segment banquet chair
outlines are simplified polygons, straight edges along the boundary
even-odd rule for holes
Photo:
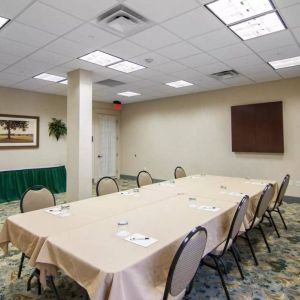
[[[177,166],[175,169],[174,174],[175,179],[182,178],[182,177],[186,177],[186,175],[185,171],[181,166]]]
[[[139,188],[143,186],[152,184],[153,182],[153,180],[149,172],[148,172],[144,170],[142,171],[140,171],[137,176],[137,185]]]
[[[159,286],[156,288],[160,291],[163,291],[163,296],[162,300],[166,300],[170,299],[174,300],[178,300],[183,298],[189,286],[191,286],[196,273],[199,266],[206,246],[207,236],[207,232],[205,228],[199,226],[190,231],[190,232],[184,239],[177,251],[172,261],[168,274],[165,286]]]
[[[21,197],[20,206],[21,213],[24,213],[53,206],[55,206],[56,202],[55,197],[51,191],[44,186],[40,185],[36,185],[27,189]],[[24,253],[22,253],[18,274],[18,278],[22,277],[21,276],[23,266],[25,257],[30,258]],[[27,284],[27,289],[30,290],[31,281],[33,277],[38,275],[35,270],[30,277]],[[38,289],[39,295],[41,292],[41,287],[38,279]]]
[[[284,178],[279,190],[275,203],[271,203],[266,211],[267,215],[266,215],[269,219],[274,227],[278,237],[280,238],[280,235],[272,215],[272,212],[277,212],[279,215],[286,230],[287,230],[287,226],[280,210],[280,206],[282,205],[287,188],[289,184],[290,177],[291,176],[287,174]]]
[[[119,192],[119,189],[118,184],[114,178],[106,176],[99,179],[96,185],[96,192],[97,196],[100,196],[113,193]]]
[[[227,299],[230,300],[229,294],[220,266],[220,261],[223,265],[221,258],[230,250],[236,263],[242,279],[244,279],[244,276],[242,268],[239,262],[239,256],[238,251],[236,247],[236,240],[240,231],[242,224],[246,214],[249,202],[249,196],[244,196],[241,200],[236,210],[230,226],[230,228],[226,240],[211,252],[207,255],[212,258],[214,262],[214,266],[204,261],[204,265],[208,266],[214,269],[216,269],[220,277],[222,285],[224,289]]]
[[[252,229],[256,229],[260,231],[262,235],[267,248],[269,253],[271,252],[271,249],[269,245],[263,229],[261,225],[264,216],[266,212],[274,193],[274,187],[272,184],[268,184],[264,189],[260,197],[254,213],[253,217],[249,222],[249,223],[244,222],[245,228],[245,236],[241,235],[241,237],[245,238],[247,241],[254,260],[256,265],[258,265],[258,261],[255,254],[254,249],[252,245],[249,237],[249,233]]]

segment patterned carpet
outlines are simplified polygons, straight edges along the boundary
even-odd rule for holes
[[[243,240],[238,241],[239,248],[241,253],[244,271],[246,277],[244,281],[240,280],[239,274],[230,254],[227,255],[224,260],[229,270],[229,274],[225,276],[225,278],[232,300],[260,300],[264,299],[287,300],[300,300],[300,223],[298,211],[300,207],[298,203],[287,204],[285,203],[283,208],[284,216],[288,226],[288,231],[285,231],[279,218],[274,213],[275,221],[279,228],[282,237],[279,240],[272,229],[267,224],[264,226],[272,249],[272,254],[268,253],[259,233],[253,232],[251,235],[260,265],[257,268],[254,264],[249,252],[249,248]],[[55,299],[51,290],[45,290],[41,296],[37,296],[35,285],[30,293],[26,291],[26,282],[32,270],[26,266],[23,270],[22,279],[17,279],[17,272],[20,259],[20,253],[15,247],[10,247],[9,257],[3,257],[3,253],[0,249],[0,300],[12,300]],[[189,300],[212,299],[225,299],[224,293],[218,276],[215,271],[206,267],[201,267],[198,271],[191,294],[188,298]],[[56,281],[57,288],[63,300],[78,299],[83,299],[83,291],[79,286],[64,274],[60,274]],[[0,230],[6,217],[15,214],[19,212],[19,201],[9,203],[0,205]],[[122,191],[135,186],[135,181],[130,181],[122,180],[119,183]],[[58,194],[56,202],[61,203],[65,202],[65,194]]]

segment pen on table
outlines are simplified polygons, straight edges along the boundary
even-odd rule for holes
[[[150,238],[148,237],[140,238],[136,238],[132,237],[134,238],[130,238],[130,240],[147,240]]]

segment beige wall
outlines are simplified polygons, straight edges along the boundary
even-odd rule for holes
[[[0,113],[8,114],[40,116],[40,144],[38,149],[32,149],[0,150],[0,170],[7,169],[13,169],[30,168],[65,164],[66,160],[66,140],[62,139],[58,141],[53,137],[48,137],[48,123],[53,117],[63,119],[66,123],[66,97],[25,91],[23,90],[6,88],[0,87]]]
[[[286,173],[290,173],[293,181],[288,191],[288,195],[300,196],[300,187],[295,186],[296,181],[300,179],[300,78],[292,79],[215,91],[133,104],[124,105],[121,117],[121,174],[136,175],[138,171],[144,168],[150,171],[154,178],[168,179],[172,177],[175,166],[182,165],[190,174],[203,172],[207,173],[234,176],[247,176],[253,178],[267,178],[280,180]],[[231,122],[230,107],[234,105],[273,101],[283,100],[285,151],[284,155],[262,154],[239,154],[231,152]]]

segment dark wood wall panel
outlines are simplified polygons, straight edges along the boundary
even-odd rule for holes
[[[232,144],[232,151],[237,152],[284,153],[283,120],[282,101],[278,101],[276,102],[272,102],[255,104],[236,106],[231,107]]]

